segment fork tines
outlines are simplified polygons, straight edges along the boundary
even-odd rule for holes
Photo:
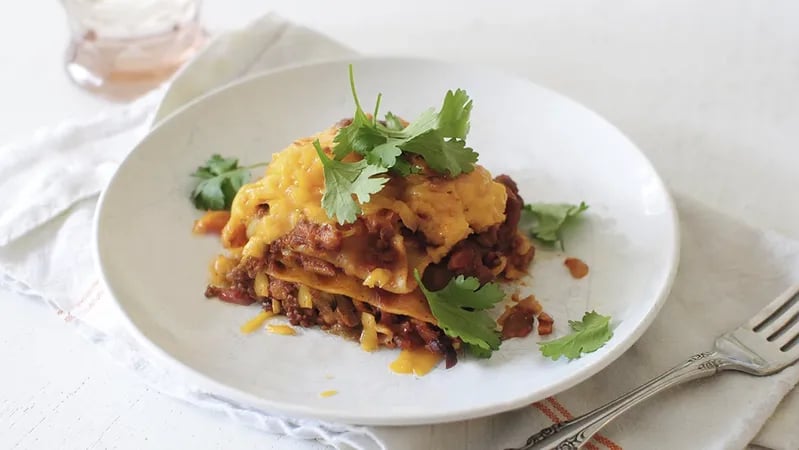
[[[799,285],[794,285],[765,307],[746,323],[746,327],[756,333],[765,335],[767,340],[779,346],[781,351],[785,352],[799,344]]]

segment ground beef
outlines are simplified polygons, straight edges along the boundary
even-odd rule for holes
[[[550,315],[544,312],[541,312],[538,317],[538,327],[537,331],[540,336],[548,335],[552,333],[554,320]]]
[[[350,298],[343,296],[336,296],[335,310],[337,322],[349,328],[352,328],[360,326],[360,322],[358,314],[356,312],[353,302]]]
[[[292,297],[296,299],[297,291],[296,284],[274,278],[270,278],[269,283],[269,293],[271,298],[282,301]]]
[[[299,253],[296,249],[309,247],[315,251],[336,252],[341,251],[344,234],[368,241],[363,256],[366,264],[375,267],[388,267],[398,258],[392,242],[398,232],[402,233],[407,245],[423,248],[427,245],[424,236],[401,227],[399,215],[392,211],[385,210],[378,213],[360,218],[354,223],[340,228],[329,224],[300,223],[288,234],[272,242],[267,248],[263,258],[248,258],[226,276],[231,286],[223,288],[209,286],[205,296],[246,305],[260,300],[266,309],[271,309],[272,301],[280,301],[283,311],[293,325],[307,327],[317,326],[334,333],[357,339],[362,329],[360,315],[365,312],[373,315],[379,324],[389,329],[390,338],[382,341],[385,346],[404,349],[425,348],[445,357],[447,369],[456,364],[461,341],[448,336],[437,326],[405,316],[384,312],[371,305],[345,297],[311,289],[313,308],[300,308],[298,301],[298,284],[269,277],[269,298],[258,298],[253,291],[254,277],[265,268],[293,265],[322,276],[336,276],[337,268],[326,261]],[[474,276],[484,283],[493,281],[503,270],[502,264],[524,272],[534,255],[534,248],[519,235],[517,230],[523,204],[516,185],[507,175],[500,175],[494,179],[505,186],[507,194],[504,222],[459,242],[441,262],[428,266],[423,275],[423,282],[430,290],[440,290],[455,275]],[[503,339],[529,334],[534,322],[526,310],[518,313],[507,317],[503,330]],[[551,332],[551,318],[539,316],[539,332]],[[267,204],[258,208],[261,214],[269,210]],[[346,119],[338,125],[347,126],[352,120]],[[410,159],[424,168],[423,162]]]
[[[444,355],[445,359],[446,368],[450,368],[457,363],[457,354],[453,346],[453,340],[448,336],[439,328],[429,323],[411,319],[419,335],[425,343],[425,348],[433,352]]]
[[[367,232],[375,241],[375,248],[382,251],[391,248],[391,241],[395,235],[398,228],[399,216],[394,211],[386,210],[382,210],[375,214],[364,217],[361,219],[365,225]]]
[[[318,291],[318,293],[314,298],[314,305],[318,311],[318,315],[323,327],[331,326],[339,322],[336,312],[336,300],[334,295]]]
[[[503,174],[494,179],[506,187],[507,197],[505,210],[506,220],[496,229],[496,249],[504,252],[510,249],[517,231],[521,215],[521,210],[524,204],[523,200],[518,193],[518,188],[515,182],[508,176]]]
[[[424,274],[424,281],[426,285],[435,290],[442,288],[451,277],[457,275],[476,277],[483,284],[494,280],[502,269],[503,257],[507,259],[506,263],[512,264],[512,266],[524,270],[532,259],[534,251],[531,246],[529,251],[519,254],[516,250],[522,243],[517,231],[523,201],[519,195],[516,184],[506,175],[500,175],[495,180],[505,186],[507,194],[507,199],[505,209],[506,220],[502,223],[491,227],[486,231],[472,235],[455,245],[446,259],[441,264],[431,265]]]
[[[308,327],[319,325],[324,329],[357,340],[362,329],[360,318],[360,313],[368,313],[373,315],[378,323],[388,328],[392,334],[390,339],[383,341],[384,346],[405,349],[425,348],[441,355],[445,358],[448,369],[457,363],[457,354],[454,345],[456,341],[448,336],[439,328],[429,323],[401,315],[384,312],[374,306],[339,295],[333,295],[311,289],[314,308],[300,308],[296,297],[298,290],[297,284],[276,280],[270,280],[270,294],[275,300],[280,300],[285,314],[293,325]]]
[[[208,286],[205,291],[205,295],[207,298],[211,298],[215,297],[225,302],[241,305],[249,305],[255,302],[255,300],[247,291],[237,287],[230,287],[222,288],[214,286]]]
[[[311,237],[310,241],[317,247],[329,251],[339,251],[341,247],[341,242],[343,238],[341,232],[332,226],[327,224],[317,228],[315,233]]]
[[[510,314],[507,315],[502,326],[501,337],[504,340],[516,337],[525,337],[532,332],[535,315],[530,309],[518,308],[518,305],[512,309]]]
[[[496,277],[492,271],[493,267],[490,267],[485,264],[484,260],[488,253],[494,253],[492,249],[480,246],[475,240],[467,239],[456,244],[451,253],[446,267],[454,274],[475,277],[483,284],[491,281]]]
[[[291,324],[296,326],[311,327],[315,325],[321,325],[317,308],[303,308],[299,306],[297,295],[298,289],[296,284],[272,278],[269,283],[270,295],[272,299],[281,301],[281,308]]]
[[[526,272],[526,271],[534,257],[535,253],[535,247],[531,245],[526,252],[521,253],[517,250],[522,248],[521,240],[521,236],[516,236],[507,261],[508,266],[513,268],[517,271]],[[506,276],[511,279],[515,278],[510,276],[506,272]]]
[[[360,264],[371,270],[378,267],[391,268],[399,257],[399,252],[392,246],[392,241],[400,228],[400,220],[398,214],[384,209],[376,214],[360,218],[355,222],[339,228],[329,224],[315,224],[307,222],[301,222],[289,233],[272,242],[264,255],[267,262],[280,261],[287,264],[294,264],[323,275],[330,276],[335,273],[335,267],[331,265],[322,268],[319,263],[313,262],[310,267],[296,255],[300,253],[307,254],[311,251],[324,254],[326,259],[333,257],[335,253],[341,251],[345,232],[350,239],[362,240],[365,244],[359,254],[361,258]]]
[[[444,357],[448,369],[457,363],[457,355],[455,345],[459,340],[450,338],[439,328],[429,323],[401,315],[384,312],[369,304],[353,300],[345,296],[330,294],[309,288],[313,303],[313,308],[300,308],[297,297],[299,289],[296,283],[270,278],[269,285],[270,298],[261,301],[265,309],[271,310],[271,301],[279,301],[284,314],[292,325],[306,327],[319,326],[328,331],[353,339],[358,339],[362,329],[360,318],[360,314],[365,312],[373,315],[377,322],[390,330],[392,337],[382,342],[387,347],[405,349],[425,348]],[[224,301],[239,304],[252,304],[256,300],[247,291],[235,287],[225,288],[209,286],[206,291],[206,297],[217,297]]]
[[[445,287],[453,275],[452,271],[448,269],[446,261],[441,263],[429,265],[423,273],[422,280],[424,286],[433,291],[437,291]]]
[[[219,295],[211,295],[218,297],[224,301],[240,304],[251,304],[259,299],[254,290],[253,283],[255,276],[263,268],[263,260],[255,258],[245,258],[239,265],[229,272],[226,276],[229,286],[223,287],[217,287],[209,286],[205,293],[207,297],[210,289],[211,292],[219,291]],[[244,297],[250,299],[249,303],[244,303]]]
[[[298,254],[297,256],[303,268],[307,271],[315,273],[319,275],[330,277],[336,275],[336,269],[334,265],[330,263],[317,258],[306,256],[307,255]]]
[[[378,323],[388,328],[392,334],[391,339],[384,341],[384,345],[404,349],[425,348],[445,357],[447,368],[452,367],[457,361],[457,354],[455,348],[455,340],[446,335],[441,329],[429,323],[401,315],[384,312],[370,304],[353,300],[346,296],[334,295],[309,288],[313,303],[313,308],[300,308],[297,298],[299,289],[297,284],[272,278],[269,285],[271,299],[280,301],[284,313],[293,325],[306,327],[319,326],[325,329],[357,340],[362,328],[360,318],[360,313],[368,313],[373,315]]]
[[[339,251],[341,248],[341,243],[343,239],[342,233],[332,225],[328,224],[316,224],[304,221],[297,224],[293,230],[286,235],[276,240],[271,245],[281,248],[287,248],[294,249],[309,245],[313,250]]]
[[[543,312],[541,304],[532,295],[518,300],[518,294],[514,294],[513,299],[517,302],[513,307],[506,309],[504,313],[498,318],[498,324],[502,327],[501,332],[501,336],[503,340],[514,338],[522,338],[527,336],[532,332],[536,316],[539,321],[538,331],[540,335],[546,328],[546,324],[549,323],[549,332],[551,332],[552,319],[549,315]]]

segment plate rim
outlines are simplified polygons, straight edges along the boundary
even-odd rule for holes
[[[139,343],[166,365],[190,377],[210,389],[199,389],[193,385],[190,390],[194,393],[213,394],[215,398],[235,407],[255,407],[267,413],[356,425],[391,426],[406,426],[445,423],[484,417],[521,408],[534,402],[566,391],[600,372],[629,350],[649,328],[663,307],[671,291],[679,267],[681,238],[678,212],[671,194],[649,158],[619,127],[589,107],[562,93],[534,81],[528,77],[487,64],[455,62],[442,59],[393,56],[354,55],[293,64],[254,73],[221,85],[179,106],[156,122],[123,159],[99,197],[92,222],[92,252],[95,267],[100,276],[101,285],[109,295],[121,315],[124,326]],[[147,337],[128,314],[109,280],[100,249],[100,220],[109,186],[114,182],[123,166],[149,136],[166,126],[178,116],[196,105],[237,86],[288,71],[305,70],[313,67],[334,64],[358,63],[364,61],[375,62],[384,61],[417,64],[432,64],[465,70],[475,70],[528,83],[561,99],[612,129],[631,146],[651,172],[658,187],[665,197],[666,213],[671,217],[672,243],[668,256],[668,272],[661,285],[652,306],[641,321],[634,325],[631,333],[595,362],[575,372],[569,377],[552,384],[549,388],[510,400],[492,403],[486,406],[462,408],[458,410],[423,415],[406,413],[381,416],[363,413],[338,413],[333,410],[317,410],[310,406],[276,402],[229,385],[199,371],[176,358]]]

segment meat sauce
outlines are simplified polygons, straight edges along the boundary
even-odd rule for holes
[[[538,320],[538,327],[537,331],[540,336],[551,334],[553,321],[551,317],[547,313],[543,312],[542,307],[538,301],[532,296],[528,296],[506,310],[498,320],[499,325],[502,327],[501,332],[501,336],[503,340],[514,338],[522,338],[527,336],[532,332],[536,317]]]
[[[572,277],[576,279],[580,279],[586,276],[589,272],[589,268],[587,264],[578,258],[569,257],[564,260],[564,264],[568,269]]]
[[[391,348],[398,348],[410,354],[437,355],[423,360],[429,362],[444,359],[448,369],[457,363],[457,352],[462,346],[460,339],[447,336],[438,326],[406,316],[386,313],[368,304],[340,295],[335,295],[309,288],[312,301],[311,307],[301,307],[298,298],[300,285],[273,278],[268,279],[268,296],[257,296],[253,282],[265,265],[277,259],[286,257],[286,249],[298,244],[309,245],[320,251],[340,251],[343,238],[342,230],[326,225],[300,223],[287,235],[270,244],[262,258],[246,258],[224,276],[225,286],[209,286],[206,291],[206,297],[216,297],[225,302],[245,305],[260,302],[265,310],[285,315],[292,325],[306,327],[318,326],[325,330],[357,341],[363,330],[360,316],[364,313],[372,315],[377,323],[379,345]],[[513,279],[526,272],[527,267],[534,256],[534,248],[518,236],[517,228],[523,203],[515,183],[508,177],[503,175],[494,179],[505,186],[508,195],[505,209],[506,221],[481,233],[472,235],[455,246],[448,256],[438,264],[429,266],[423,275],[424,285],[433,290],[439,290],[455,275],[474,276],[484,283],[500,278]],[[347,232],[364,232],[376,263],[390,263],[393,257],[389,243],[394,235],[399,218],[392,212],[361,217]],[[541,325],[540,306],[532,297],[519,302],[504,319],[502,330],[503,339],[526,336],[531,332],[535,316],[539,315],[539,333]],[[336,267],[320,259],[294,253],[292,257],[306,270],[322,276],[336,276]],[[417,240],[416,245],[426,245],[419,233],[409,233],[405,240]],[[209,218],[207,229],[215,229],[219,223]]]

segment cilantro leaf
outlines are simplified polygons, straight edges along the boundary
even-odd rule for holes
[[[399,157],[396,161],[394,165],[391,170],[401,176],[406,177],[409,175],[414,174],[421,172],[421,168],[415,165],[411,165],[406,159]]]
[[[438,123],[438,116],[433,108],[429,108],[422,113],[412,122],[401,131],[401,136],[406,139],[410,139],[434,129],[435,129]]]
[[[373,127],[371,123],[365,115],[359,120],[357,113],[351,124],[344,128],[340,129],[334,139],[333,153],[336,160],[340,160],[353,151],[362,155],[368,155],[372,149],[387,142],[387,138],[379,133],[379,131]]]
[[[397,165],[397,157],[401,155],[402,151],[397,145],[398,141],[395,138],[374,147],[371,151],[365,154],[365,158],[369,164],[378,165],[387,168],[392,168]]]
[[[421,155],[432,170],[453,176],[472,171],[477,160],[477,153],[467,146],[464,140],[469,130],[469,121],[473,103],[465,90],[448,91],[439,112],[432,108],[424,111],[417,119],[405,126],[402,120],[390,112],[386,114],[385,125],[376,120],[382,95],[378,95],[372,118],[365,113],[359,101],[356,91],[352,64],[349,68],[350,87],[356,107],[351,124],[340,129],[334,139],[333,154],[336,160],[341,160],[352,151],[361,154],[369,164],[381,166],[393,170],[397,164],[402,164],[398,158],[403,151]],[[405,165],[393,171],[402,175],[409,173],[408,167]]]
[[[392,113],[388,112],[385,117],[386,127],[387,128],[392,131],[399,131],[404,130],[405,126],[400,118]]]
[[[564,356],[571,360],[578,358],[584,353],[592,353],[607,343],[614,335],[610,327],[610,316],[603,316],[593,311],[585,313],[581,321],[569,321],[569,325],[573,332],[570,334],[554,340],[537,343],[543,355],[554,360]]]
[[[203,210],[222,210],[226,209],[227,203],[224,192],[222,189],[222,179],[214,179],[213,177],[197,184],[192,193],[191,196],[195,208]]]
[[[201,180],[192,191],[191,198],[194,205],[197,209],[208,210],[229,210],[234,198],[239,189],[249,180],[249,169],[266,164],[258,164],[246,167],[238,167],[238,158],[224,158],[217,154],[213,154],[206,162],[204,166],[199,166],[192,176]]]
[[[484,359],[490,358],[492,354],[493,350],[491,349],[485,349],[479,346],[471,344],[464,344],[467,352],[473,356],[477,358]]]
[[[403,177],[420,171],[419,167],[410,164],[407,159],[402,157],[404,152],[420,155],[433,171],[454,176],[473,171],[478,155],[463,141],[469,130],[469,119],[473,103],[464,90],[448,91],[439,113],[432,108],[425,111],[413,122],[405,126],[405,122],[390,112],[386,114],[384,124],[377,121],[382,94],[379,94],[371,117],[364,112],[356,91],[352,64],[349,68],[350,86],[356,109],[351,122],[345,127],[340,128],[333,140],[332,160],[317,149],[324,166],[325,188],[322,204],[329,217],[334,218],[340,223],[352,222],[361,209],[351,195],[356,195],[360,203],[366,203],[372,194],[380,191],[386,182],[384,178],[370,178],[374,175],[390,171]],[[341,163],[343,159],[352,152],[360,154],[364,158],[356,163]],[[217,186],[221,191],[226,186]]]
[[[239,190],[248,180],[250,176],[249,168],[244,168],[233,171],[228,174],[222,184],[222,190],[225,196],[226,202],[226,209],[230,208],[234,197]]]
[[[448,91],[445,97],[441,110],[438,115],[438,124],[437,128],[444,137],[451,138],[465,139],[470,127],[469,120],[473,102],[464,90],[459,89],[454,92]]]
[[[527,229],[533,237],[547,243],[553,244],[561,241],[560,234],[563,227],[571,218],[575,217],[589,208],[583,201],[579,205],[563,204],[550,204],[544,203],[526,204],[522,211],[522,215],[519,227],[523,229]]]
[[[439,130],[430,130],[415,137],[400,145],[401,149],[407,152],[421,155],[431,169],[441,173],[448,172],[452,177],[465,173],[471,172],[478,157],[477,153],[471,148],[465,146],[465,141],[458,139],[445,140]]]
[[[325,182],[325,190],[322,200],[322,205],[329,217],[336,219],[339,224],[354,222],[361,209],[360,205],[369,201],[371,194],[378,193],[389,179],[385,177],[371,178],[375,175],[386,173],[387,168],[369,164],[365,159],[354,163],[348,163],[329,158],[322,149],[317,138],[313,144],[322,163]]]
[[[412,139],[433,130],[437,130],[442,139],[449,138],[465,139],[470,127],[470,115],[473,103],[465,90],[458,89],[454,92],[450,90],[445,94],[445,98],[439,113],[432,108],[425,111],[405,128],[399,128],[401,135],[407,139]]]
[[[206,163],[206,166],[198,168],[198,172],[204,169],[215,176],[237,168],[238,164],[238,158],[224,158],[217,154],[213,154]]]
[[[356,107],[356,110],[351,123],[346,127],[340,129],[334,139],[333,153],[336,159],[340,160],[352,151],[365,155],[376,146],[385,143],[387,139],[377,128],[375,120],[370,120],[362,108],[356,92],[352,64],[349,67],[349,77],[351,90]],[[378,96],[378,101],[375,110],[379,107],[380,96]]]
[[[192,176],[204,179],[209,179],[229,171],[237,169],[238,165],[238,158],[224,158],[218,154],[213,154],[206,162],[204,166],[199,166]]]
[[[482,357],[489,357],[491,352],[499,348],[501,341],[496,322],[485,311],[503,299],[505,294],[496,284],[490,283],[480,286],[478,279],[472,277],[466,278],[461,275],[450,280],[444,288],[438,291],[429,291],[422,283],[418,270],[414,270],[414,275],[429,304],[432,313],[438,322],[439,327],[449,336],[459,338],[465,343],[472,353]]]

